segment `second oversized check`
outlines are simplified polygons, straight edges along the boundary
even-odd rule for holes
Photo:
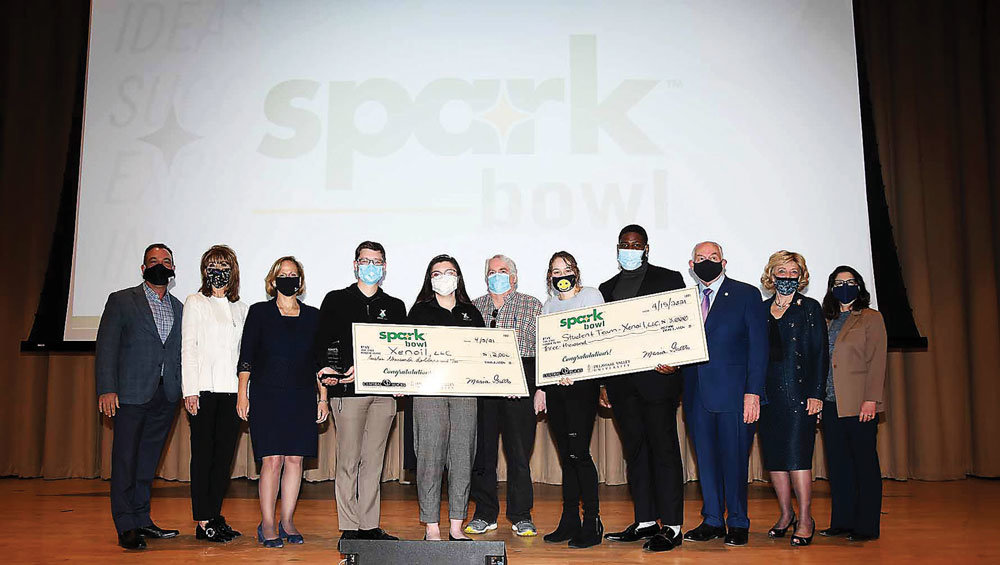
[[[353,323],[355,389],[360,394],[392,394],[466,396],[528,396],[528,391],[518,348],[513,330],[461,327]]]
[[[692,287],[584,308],[539,316],[537,326],[536,381],[539,386],[555,383],[564,377],[580,380],[604,377],[652,369],[659,364],[677,366],[708,360],[707,345],[696,286]]]

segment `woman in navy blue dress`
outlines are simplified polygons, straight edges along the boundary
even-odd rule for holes
[[[778,251],[771,256],[761,278],[762,287],[775,294],[765,302],[769,310],[770,349],[768,370],[765,383],[766,404],[762,403],[758,426],[763,464],[769,472],[781,509],[781,517],[768,533],[771,538],[784,537],[787,530],[792,529],[791,546],[807,546],[812,542],[815,525],[811,512],[812,463],[818,413],[821,409],[828,363],[827,332],[823,309],[817,301],[799,294],[809,283],[809,274],[803,255],[787,251]],[[799,514],[796,518],[791,499],[793,489],[798,503]]]
[[[275,299],[251,305],[246,320],[240,350],[237,412],[241,418],[249,421],[254,458],[262,462],[258,490],[262,517],[257,539],[267,547],[282,547],[284,538],[290,543],[303,543],[303,538],[294,525],[293,517],[302,477],[302,461],[304,457],[317,457],[319,424],[328,418],[327,390],[317,382],[313,368],[312,348],[320,311],[301,302],[296,298],[305,291],[303,266],[293,257],[281,257],[274,263],[265,280],[266,293]],[[280,520],[276,524],[274,519],[279,483],[281,492]]]

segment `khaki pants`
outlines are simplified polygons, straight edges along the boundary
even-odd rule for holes
[[[396,410],[395,398],[390,397],[366,396],[331,398],[330,403],[337,434],[336,500],[339,526],[341,531],[378,528],[380,520],[380,483],[388,435]]]

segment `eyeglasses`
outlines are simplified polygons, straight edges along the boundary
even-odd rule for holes
[[[446,275],[457,276],[458,274],[455,269],[447,269],[444,271],[432,271],[431,278],[435,278],[442,275]]]
[[[853,279],[839,280],[834,281],[832,286],[835,288],[845,286],[858,286],[857,280]]]
[[[624,249],[641,250],[645,249],[645,244],[637,241],[631,242],[619,242],[617,246],[618,249]]]
[[[385,262],[383,260],[373,259],[368,259],[362,258],[357,261],[358,265],[368,266],[366,265],[384,266]]]
[[[491,316],[492,318],[490,324],[490,328],[495,328],[497,327],[497,323],[498,309],[495,308],[492,312]]]

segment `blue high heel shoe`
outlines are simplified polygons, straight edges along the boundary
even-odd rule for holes
[[[280,521],[279,522],[279,539],[283,537],[291,544],[304,544],[304,537],[300,534],[288,534],[284,529]]]
[[[263,535],[262,523],[258,525],[257,532],[257,538],[258,542],[262,544],[266,548],[282,548],[284,545],[279,533],[279,537],[274,539],[265,539]]]

